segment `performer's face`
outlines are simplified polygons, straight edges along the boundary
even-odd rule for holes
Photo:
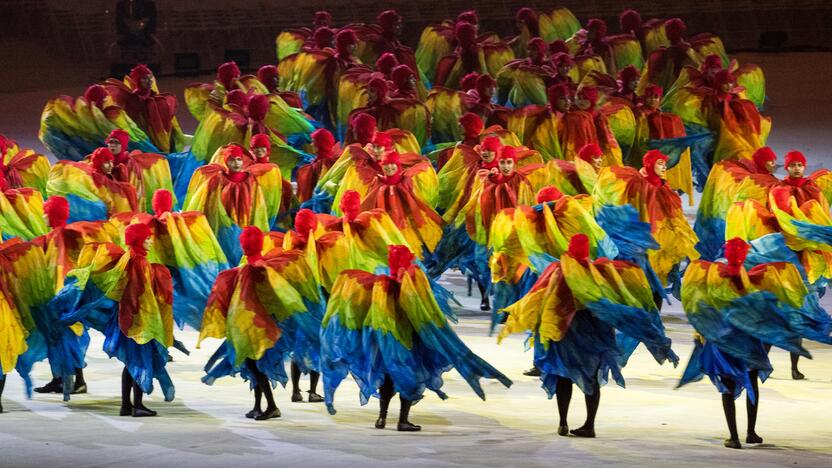
[[[600,169],[603,165],[603,157],[604,156],[601,155],[597,156],[593,156],[591,160],[591,164],[596,171]]]
[[[558,73],[562,76],[567,76],[571,70],[571,66],[567,64],[562,64],[558,66]]]
[[[765,169],[770,173],[772,174],[775,172],[776,168],[776,161],[772,160],[768,161],[767,160],[764,164]]]
[[[500,160],[498,164],[500,171],[502,175],[507,176],[512,174],[514,170],[515,164],[514,160],[510,158],[505,158]]]
[[[729,93],[733,90],[734,86],[734,84],[729,82],[729,83],[722,84],[721,91],[725,93]]]
[[[240,157],[233,157],[228,159],[227,164],[229,170],[233,172],[240,172],[243,167],[243,159]]]
[[[556,107],[558,111],[564,112],[568,111],[571,104],[570,99],[565,96],[561,96],[563,97],[558,97],[556,101]]]
[[[655,163],[653,168],[654,172],[659,178],[664,179],[666,178],[667,166],[664,160],[660,159]]]
[[[386,164],[382,166],[383,173],[387,176],[392,176],[396,174],[398,170],[398,165],[394,163],[390,163],[392,164]]]
[[[119,140],[115,138],[110,138],[112,139],[107,140],[107,146],[110,151],[115,155],[117,155],[122,152],[122,147],[120,142]]]
[[[259,158],[263,158],[267,156],[268,154],[268,150],[269,149],[264,146],[260,146],[262,147],[257,147],[251,148],[251,151],[254,156],[259,159]]]
[[[153,81],[153,77],[149,75],[140,78],[139,83],[140,87],[143,89],[151,89],[152,87]]]
[[[653,109],[658,109],[660,104],[660,100],[658,96],[652,95],[648,97],[647,97],[645,101],[646,104],[648,108]]]
[[[634,79],[629,83],[628,88],[631,91],[635,91],[638,86],[639,82],[639,79]]]
[[[485,150],[483,150],[480,154],[481,158],[484,162],[489,163],[493,161],[495,157],[496,153],[491,151]]]
[[[410,76],[407,82],[408,84],[411,89],[415,89],[417,85],[417,81],[415,77],[416,76]]]
[[[534,61],[540,60],[541,58],[536,48],[532,47],[527,49],[527,53],[529,57],[530,58]]]
[[[143,245],[144,250],[148,251],[151,249],[153,242],[151,237],[149,237],[144,240]]]
[[[790,177],[797,178],[802,178],[804,174],[805,170],[805,166],[800,162],[793,162],[787,166],[787,170]]]
[[[590,101],[586,99],[581,97],[577,97],[575,102],[578,109],[586,111],[586,110],[590,109],[591,105]]]
[[[101,171],[106,174],[110,174],[112,171],[113,167],[113,163],[112,161],[108,161],[101,164]]]
[[[384,153],[385,153],[386,149],[384,146],[372,144],[370,150],[371,148],[370,154],[376,159],[380,158]]]

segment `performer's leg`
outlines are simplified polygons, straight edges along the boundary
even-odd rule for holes
[[[760,397],[758,381],[758,372],[757,370],[749,372],[749,378],[752,384],[753,391],[756,396],[756,402],[753,403],[747,392],[746,404],[747,402],[747,415],[748,419],[747,430],[747,435],[746,442],[756,444],[762,443],[763,439],[758,435],[757,435],[755,430]]]
[[[75,380],[73,389],[72,394],[83,394],[87,393],[87,387],[84,376],[82,368],[75,368]]]
[[[480,307],[482,311],[488,311],[491,309],[490,302],[487,285],[482,284],[477,280],[477,284],[481,297],[481,307]]]
[[[653,297],[654,303],[659,311],[661,311],[663,302],[663,298],[661,294],[658,292],[653,292]]]
[[[593,438],[595,437],[594,424],[600,401],[600,385],[596,382],[593,386],[591,394],[585,394],[585,398],[587,417],[584,425],[577,429],[570,431],[574,436]]]
[[[133,412],[133,406],[131,402],[131,393],[133,386],[133,380],[127,368],[124,366],[121,379],[121,393],[122,401],[119,416],[130,416]]]
[[[385,379],[380,388],[379,389],[380,404],[379,405],[379,416],[375,424],[376,429],[383,429],[386,425],[386,419],[390,401],[395,393],[393,382],[389,375],[385,375]]]
[[[0,414],[4,413],[3,412],[2,400],[2,396],[5,385],[5,376],[0,376]]]
[[[798,363],[800,355],[796,353],[790,353],[791,365],[791,374],[793,380],[801,380],[805,378],[804,374],[801,373],[798,369]]]
[[[541,372],[534,362],[533,361],[533,366],[528,370],[523,372],[523,376],[538,377],[541,375]]]
[[[63,393],[63,384],[61,376],[53,376],[52,380],[43,386],[34,388],[34,392],[43,394],[48,393]]]
[[[292,386],[292,393],[291,402],[302,402],[303,398],[300,390],[299,389],[299,383],[301,372],[299,366],[292,359],[290,366],[290,370]]]
[[[407,432],[413,432],[421,430],[421,426],[413,424],[409,422],[409,414],[412,403],[411,401],[400,396],[400,413],[397,428],[398,431]]]
[[[556,398],[559,417],[558,434],[562,436],[567,436],[569,432],[567,418],[572,395],[572,380],[562,377],[558,377],[556,384]]]
[[[323,397],[316,393],[318,383],[320,377],[320,373],[315,371],[310,371],[310,387],[308,401],[311,403],[316,403],[323,402]]]
[[[258,415],[262,414],[261,404],[262,396],[262,392],[259,385],[255,384],[254,389],[255,404],[252,410],[246,413],[245,417],[249,419],[253,419]]]
[[[143,405],[142,401],[143,397],[143,392],[138,383],[133,380],[133,410],[132,417],[152,417],[157,415],[157,412],[149,409]]]
[[[734,399],[734,389],[736,384],[731,379],[724,379],[723,381],[728,389],[722,396],[723,408],[730,434],[730,438],[725,440],[724,443],[725,447],[740,449],[741,445],[738,438],[736,419],[736,411]]]
[[[247,358],[246,363],[251,374],[266,400],[267,405],[267,409],[253,419],[258,420],[265,420],[280,417],[281,414],[274,401],[272,390],[267,376],[258,369],[255,361]]]

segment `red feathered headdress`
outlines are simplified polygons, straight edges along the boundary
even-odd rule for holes
[[[467,74],[461,79],[460,84],[460,88],[463,93],[476,88],[477,79],[479,78],[479,74],[475,72],[472,72]]]
[[[793,163],[798,162],[802,163],[804,167],[807,166],[807,159],[800,151],[792,150],[785,155],[784,161],[787,168]]]
[[[130,224],[125,230],[124,236],[125,238],[125,243],[133,252],[146,255],[143,244],[152,234],[150,227],[146,224],[142,223]]]
[[[587,21],[586,30],[596,33],[596,39],[602,38],[606,36],[608,31],[606,23],[602,20],[597,18],[593,18]]]
[[[501,150],[499,154],[499,160],[510,159],[516,162],[518,158],[517,157],[517,149],[512,146],[504,146]]]
[[[547,95],[550,105],[554,107],[558,99],[564,97],[570,97],[571,92],[569,87],[566,83],[561,83],[549,87],[547,90]]]
[[[115,129],[108,135],[107,140],[108,141],[112,139],[116,139],[122,147],[122,151],[127,151],[130,139],[129,134],[125,131],[121,129]]]
[[[547,186],[542,188],[541,188],[537,194],[536,200],[538,204],[549,202],[556,201],[562,197],[563,195],[558,189],[552,186]]]
[[[381,161],[380,160],[381,165],[385,165],[394,164],[401,168],[401,159],[399,154],[396,150],[392,150],[385,153]]]
[[[408,269],[412,264],[415,259],[415,257],[408,247],[403,245],[391,245],[388,249],[388,263],[391,275],[391,276],[398,277],[398,275],[402,269]]]
[[[229,144],[224,150],[223,160],[227,165],[229,159],[236,158],[244,158],[244,151],[242,147],[236,144]]]
[[[624,89],[626,89],[628,85],[632,83],[640,78],[640,72],[633,65],[628,65],[619,72],[618,78],[622,84]]]
[[[152,207],[156,216],[160,216],[165,213],[173,210],[173,197],[171,192],[165,189],[158,189],[153,193],[152,202]]]
[[[537,51],[538,56],[541,60],[545,59],[547,54],[547,45],[544,40],[539,37],[534,37],[529,40],[527,44],[527,49]]]
[[[95,84],[97,85],[92,85],[87,88],[84,93],[84,97],[87,102],[98,107],[102,106],[106,97],[109,95],[106,90],[103,86]]]
[[[642,17],[636,10],[628,9],[619,14],[619,23],[621,31],[625,33],[636,33],[641,28],[642,22]]]
[[[355,219],[361,211],[361,196],[356,190],[347,190],[343,195],[340,202],[339,207],[341,211],[348,220],[351,221]]]
[[[483,120],[476,114],[469,112],[464,114],[460,117],[459,122],[463,129],[466,137],[472,138],[479,136],[482,132],[484,128]]]
[[[686,31],[687,27],[685,23],[679,18],[673,18],[668,20],[664,23],[665,31],[666,36],[672,45],[673,44],[679,42]]]
[[[744,240],[738,237],[734,237],[726,242],[724,248],[724,254],[728,264],[728,274],[734,276],[739,274],[740,269],[743,265],[750,247]]]
[[[399,90],[403,90],[411,88],[410,79],[415,77],[415,72],[407,65],[403,64],[395,67],[392,71],[391,77],[393,82]]]
[[[549,44],[549,52],[553,57],[559,54],[566,54],[568,58],[569,49],[565,41],[561,39],[557,39]]]
[[[307,237],[309,233],[314,231],[318,223],[317,217],[313,211],[304,208],[298,211],[295,217],[294,227],[296,232],[303,237]]]
[[[258,69],[257,74],[257,79],[262,83],[268,85],[273,83],[278,77],[278,70],[276,66],[272,65],[264,65]]]
[[[144,64],[139,64],[130,70],[129,76],[133,82],[138,83],[142,78],[153,75],[152,71]]]
[[[649,177],[659,177],[655,174],[654,167],[657,161],[661,160],[668,161],[669,157],[659,151],[654,149],[646,152],[643,157],[643,167],[646,171]]]
[[[464,48],[472,46],[476,43],[477,35],[477,29],[473,24],[466,22],[458,22],[455,27],[455,34],[460,46]]]
[[[240,69],[234,61],[229,61],[220,65],[217,70],[217,79],[227,90],[233,86],[233,80],[239,78],[241,74]]]
[[[323,26],[330,26],[332,23],[332,15],[327,11],[316,11],[314,14],[313,25],[318,27]]]
[[[592,163],[593,158],[603,156],[603,152],[601,148],[598,144],[594,143],[588,143],[581,148],[578,153],[578,157],[588,163]]]
[[[377,132],[372,139],[372,143],[374,146],[378,146],[382,147],[386,149],[391,149],[393,146],[393,141],[389,134],[385,132]]]
[[[336,34],[335,39],[336,47],[339,53],[345,53],[348,46],[357,44],[357,37],[354,31],[350,29],[342,29]]]
[[[646,87],[644,93],[644,98],[652,97],[656,97],[661,99],[663,95],[663,88],[657,85],[651,84]]]
[[[483,74],[478,77],[476,83],[476,89],[481,99],[485,98],[489,98],[493,95],[494,89],[497,84],[495,80],[489,75]]]
[[[378,58],[375,64],[375,69],[386,76],[390,76],[394,68],[400,64],[397,58],[393,53],[385,52]]]
[[[327,27],[318,27],[313,34],[313,39],[317,48],[321,49],[331,47],[332,47],[335,34],[333,30]]]
[[[249,262],[262,258],[262,253],[264,242],[264,234],[257,226],[248,226],[243,229],[239,237],[239,240],[244,254]]]
[[[352,121],[353,133],[357,141],[362,145],[370,143],[377,131],[377,123],[375,117],[366,113],[360,113],[353,118]]]
[[[234,89],[226,93],[225,98],[226,104],[236,106],[242,109],[245,107],[249,100],[248,95],[243,91],[238,89]]]
[[[756,168],[763,173],[768,173],[764,163],[771,161],[776,161],[777,157],[774,151],[769,147],[765,146],[758,149],[753,153],[752,158]]]
[[[456,18],[457,23],[461,22],[465,22],[469,23],[473,25],[478,25],[478,13],[474,10],[470,10],[460,13]]]
[[[575,235],[570,239],[567,253],[580,262],[584,262],[589,259],[590,249],[590,245],[588,237],[583,232]]]
[[[597,88],[593,86],[584,86],[578,92],[578,96],[582,99],[590,102],[590,109],[594,109],[597,103],[599,96]]]
[[[701,66],[701,70],[705,71],[713,69],[723,69],[723,64],[722,59],[719,55],[715,54],[710,54],[706,56]]]
[[[522,22],[528,27],[531,27],[537,23],[538,19],[538,15],[536,11],[531,8],[523,7],[517,11],[515,18],[517,21]]]
[[[100,171],[102,170],[102,166],[107,162],[113,162],[115,158],[111,151],[107,147],[102,147],[95,150],[92,155],[91,160],[93,167]]]
[[[69,204],[65,197],[59,196],[52,196],[44,202],[43,207],[44,212],[48,219],[50,228],[55,229],[65,225],[69,217]]]
[[[311,139],[315,147],[316,155],[324,157],[332,157],[335,144],[335,139],[332,133],[328,130],[324,128],[321,128],[314,131],[311,135]]]
[[[271,101],[267,95],[257,94],[250,98],[247,105],[248,114],[251,119],[257,122],[262,121],[266,116],[271,105]]]
[[[489,136],[484,138],[481,144],[481,148],[486,151],[498,153],[502,148],[503,146],[499,138],[495,136]]]
[[[398,14],[396,10],[389,9],[381,12],[377,17],[377,22],[381,27],[383,31],[389,35],[393,33],[395,28],[396,24],[402,21],[402,17]]]

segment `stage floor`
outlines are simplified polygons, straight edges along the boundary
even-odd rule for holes
[[[399,433],[392,429],[373,429],[378,407],[376,398],[364,407],[359,405],[357,388],[351,380],[345,381],[336,396],[337,415],[329,416],[323,404],[291,403],[289,390],[278,389],[275,395],[283,417],[263,422],[244,419],[254,398],[241,379],[221,379],[212,388],[201,383],[202,367],[218,343],[211,340],[187,357],[174,350],[174,362],[168,366],[178,391],[174,403],[164,403],[157,392],[145,401],[160,414],[157,418],[139,419],[118,416],[121,366],[101,352],[102,336],[94,331],[86,372],[90,393],[63,404],[59,395],[37,395],[31,400],[25,399],[19,376],[9,375],[4,398],[5,414],[0,415],[0,466],[76,466],[126,464],[133,466],[361,466],[468,465],[491,466],[550,466],[554,463],[578,463],[589,465],[691,466],[736,464],[759,466],[829,466],[832,461],[832,427],[829,423],[829,395],[832,388],[832,348],[809,344],[814,360],[800,360],[807,381],[790,380],[788,353],[776,349],[770,354],[776,371],[762,387],[758,431],[766,443],[739,451],[722,448],[727,432],[722,414],[720,396],[708,380],[674,389],[692,348],[690,327],[672,316],[665,321],[682,362],[679,368],[659,365],[640,347],[624,371],[628,389],[605,385],[597,421],[597,440],[556,436],[557,411],[554,400],[547,400],[536,378],[521,376],[530,365],[531,354],[524,351],[523,336],[513,336],[497,346],[495,338],[487,336],[487,321],[481,317],[463,317],[457,329],[465,343],[515,381],[510,390],[490,380],[483,383],[488,399],[480,402],[454,370],[447,374],[445,389],[450,398],[444,402],[431,393],[412,410],[411,421],[424,426],[421,433]],[[570,427],[581,426],[585,413],[582,395],[575,389],[570,416]],[[178,338],[193,348],[197,334],[192,329],[178,334]],[[33,375],[41,384],[49,378],[48,366],[40,364]],[[739,427],[745,428],[744,400],[738,401]],[[391,427],[395,426],[398,404],[395,399],[391,406]]]

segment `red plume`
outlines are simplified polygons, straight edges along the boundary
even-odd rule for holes
[[[480,135],[484,128],[484,124],[481,118],[476,114],[469,112],[461,116],[459,120],[460,125],[463,127],[465,137],[470,138],[474,138]]]
[[[567,253],[578,261],[583,262],[588,260],[590,252],[590,246],[588,237],[584,234],[580,233],[574,235],[570,240]]]
[[[340,210],[349,221],[351,221],[355,219],[361,211],[360,205],[361,203],[361,198],[359,193],[354,190],[347,190],[343,195],[339,205]]]
[[[728,264],[728,274],[732,276],[739,274],[740,269],[743,265],[750,247],[745,241],[738,237],[734,237],[726,242],[724,248],[724,254]]]
[[[752,159],[754,162],[756,168],[762,173],[769,173],[765,166],[765,163],[771,161],[776,161],[777,157],[773,150],[769,147],[765,146],[758,149],[753,153]]]
[[[43,209],[48,219],[50,228],[55,229],[65,225],[69,217],[69,204],[65,197],[58,196],[51,196],[43,205]]]
[[[300,236],[306,237],[316,228],[318,221],[314,212],[308,209],[302,209],[297,212],[295,219],[295,230]]]
[[[598,144],[594,143],[588,143],[581,148],[578,153],[578,157],[588,163],[592,163],[592,160],[594,157],[603,156],[603,152],[601,148]]]
[[[538,204],[554,201],[556,201],[562,197],[563,195],[558,189],[552,186],[546,186],[539,190],[537,194],[536,200]]]
[[[154,192],[152,199],[152,207],[156,216],[160,216],[165,213],[172,211],[173,205],[173,197],[170,191],[163,189],[159,189]]]
[[[802,163],[804,167],[807,165],[807,160],[805,156],[799,151],[794,150],[787,153],[784,158],[785,162],[785,166],[787,167],[793,163],[798,162]]]
[[[146,255],[143,244],[146,239],[150,237],[152,233],[150,228],[147,224],[141,223],[129,225],[125,230],[124,237],[125,235],[125,244],[130,247],[132,251],[141,255]]]
[[[249,117],[253,120],[259,122],[265,118],[269,110],[271,103],[268,96],[260,94],[252,96],[247,105]]]
[[[262,253],[264,242],[264,234],[257,226],[248,226],[243,229],[239,237],[239,240],[244,254],[249,262],[262,258]]]
[[[388,252],[388,260],[391,276],[398,276],[400,270],[409,268],[415,259],[415,257],[408,247],[403,245],[390,245]]]
[[[234,61],[230,61],[220,65],[217,70],[217,79],[227,90],[233,86],[232,80],[239,78],[241,74],[240,69]]]

